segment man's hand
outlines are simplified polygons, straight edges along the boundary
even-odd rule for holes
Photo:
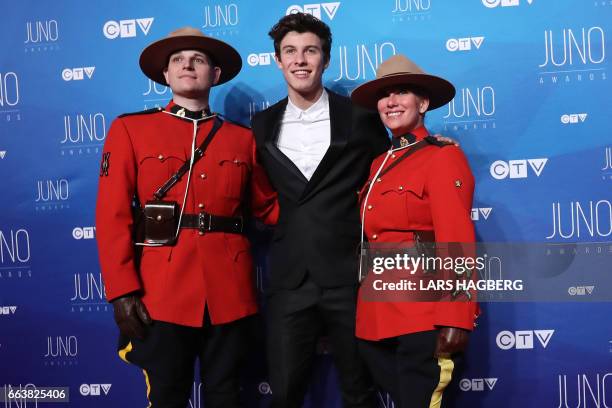
[[[444,136],[440,134],[436,134],[432,136],[435,137],[438,141],[445,142],[453,144],[458,147],[459,146],[460,146],[459,142],[449,137]]]
[[[152,320],[145,306],[141,301],[139,296],[134,295],[128,295],[116,299],[112,302],[114,310],[114,318],[118,326],[121,333],[129,338],[136,338],[142,340],[146,335],[146,326],[147,326],[152,324]]]
[[[469,337],[469,331],[464,329],[452,327],[443,327],[439,329],[437,340],[435,355],[437,357],[447,357],[454,353],[462,352],[466,349]]]

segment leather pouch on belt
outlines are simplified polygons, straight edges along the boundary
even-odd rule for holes
[[[144,209],[145,225],[145,237],[144,242],[148,244],[166,245],[170,246],[174,246],[179,215],[179,207],[177,203],[173,201],[167,201],[154,200],[146,202]]]

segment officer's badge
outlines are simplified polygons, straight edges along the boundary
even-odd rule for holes
[[[100,177],[104,176],[108,176],[108,173],[110,165],[110,158],[111,152],[107,152],[103,154],[100,169]]]
[[[182,108],[177,111],[177,115],[181,117],[185,117],[185,110],[186,109]]]
[[[406,147],[409,143],[409,142],[403,135],[400,139],[400,147]]]
[[[462,185],[462,181],[458,179],[456,180],[455,181],[455,187],[460,188]]]

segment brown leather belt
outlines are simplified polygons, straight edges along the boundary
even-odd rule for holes
[[[242,234],[244,227],[243,217],[234,217],[218,216],[206,213],[205,211],[198,214],[183,214],[181,221],[181,228],[198,229],[201,234],[212,232],[220,232]]]

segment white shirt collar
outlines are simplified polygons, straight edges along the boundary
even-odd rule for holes
[[[288,102],[286,112],[288,114],[293,118],[302,119],[302,118],[313,119],[318,117],[322,114],[328,114],[329,110],[329,103],[328,94],[324,88],[322,93],[318,100],[312,105],[305,110],[303,110],[298,107],[288,98]]]

